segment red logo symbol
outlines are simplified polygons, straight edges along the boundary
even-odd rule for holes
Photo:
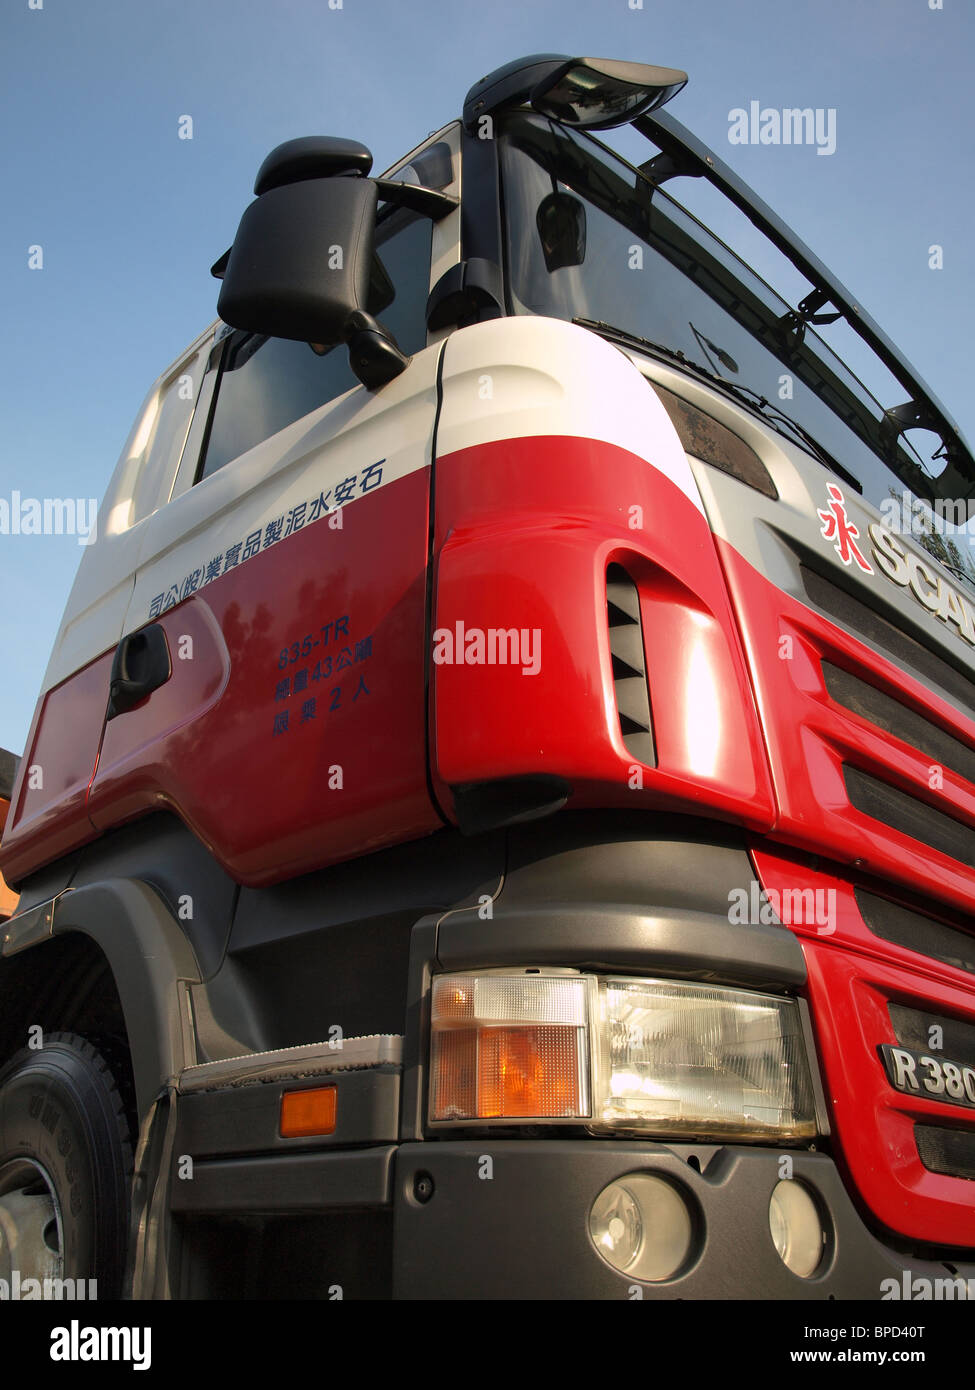
[[[856,544],[859,533],[858,527],[847,518],[845,500],[840,488],[833,484],[828,484],[829,501],[827,510],[819,510],[818,515],[822,521],[821,535],[826,539],[834,542],[834,548],[844,564],[849,565],[853,559],[864,573],[873,574],[873,568],[864,557]]]

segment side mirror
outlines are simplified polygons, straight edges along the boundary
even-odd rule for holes
[[[554,191],[546,196],[539,204],[536,215],[536,223],[543,250],[546,268],[550,273],[560,268],[583,265],[586,252],[586,212],[584,204],[571,194]]]
[[[371,159],[366,150],[349,142],[315,138],[280,145],[264,162],[254,189],[258,195],[245,211],[225,264],[217,262],[223,273],[217,311],[222,320],[234,328],[270,336],[332,346],[344,341],[349,344],[351,365],[359,378],[371,389],[384,384],[403,370],[409,361],[368,312],[378,194],[376,183],[363,175]]]

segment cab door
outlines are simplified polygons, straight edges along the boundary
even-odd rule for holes
[[[432,830],[441,824],[427,793],[424,684],[430,476],[440,345],[426,343],[425,307],[431,280],[458,251],[459,213],[437,224],[401,208],[380,219],[376,249],[394,295],[377,315],[412,360],[400,376],[375,393],[355,381],[343,346],[323,354],[310,345],[225,330],[210,358],[213,405],[170,504],[154,516],[136,580],[116,668],[131,681],[108,717],[88,815],[100,829],[160,807],[174,809],[240,883],[265,884]],[[457,181],[452,135],[432,140],[448,149],[448,177]]]

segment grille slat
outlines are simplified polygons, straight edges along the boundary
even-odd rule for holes
[[[827,691],[836,702],[916,749],[923,754],[969,781],[975,782],[975,751],[902,703],[843,669],[823,659],[821,664]]]
[[[891,1002],[888,1006],[888,1012],[900,1046],[921,1052],[927,1052],[932,1049],[932,1028],[940,1029],[939,1047],[935,1050],[956,1061],[969,1065],[975,1064],[975,1025],[933,1013],[929,1014]]]
[[[975,868],[975,831],[924,802],[848,764],[844,764],[843,773],[847,791],[851,804],[866,815],[971,868]]]
[[[964,1179],[975,1180],[975,1131],[958,1130],[917,1124],[914,1131],[919,1157],[926,1168],[930,1171]]]
[[[970,718],[975,718],[975,684],[970,676],[947,661],[933,650],[805,564],[799,564],[800,577],[809,600],[833,621],[874,646],[880,654],[896,666],[903,667],[923,685],[940,687],[946,698],[953,700]]]
[[[975,974],[975,939],[958,930],[922,913],[910,909],[857,887],[855,894],[858,908],[866,926],[875,935],[892,943],[952,966]]]

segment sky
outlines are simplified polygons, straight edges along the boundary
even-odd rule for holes
[[[218,286],[208,268],[232,241],[259,165],[272,146],[295,136],[326,133],[360,140],[372,150],[378,172],[460,112],[466,90],[487,72],[516,57],[540,51],[617,58],[683,68],[691,81],[668,109],[745,178],[854,293],[934,389],[971,441],[975,440],[971,324],[975,303],[972,67],[975,56],[975,8],[969,0],[505,0],[462,5],[445,0],[0,0],[0,317],[0,498],[101,498],[145,394],[155,378],[214,317]],[[76,536],[0,534],[0,745],[21,754],[47,661],[82,551]],[[756,100],[764,108],[812,107],[835,112],[835,151],[823,157],[811,146],[731,144],[731,112]],[[941,247],[942,268],[932,268],[930,247]]]

